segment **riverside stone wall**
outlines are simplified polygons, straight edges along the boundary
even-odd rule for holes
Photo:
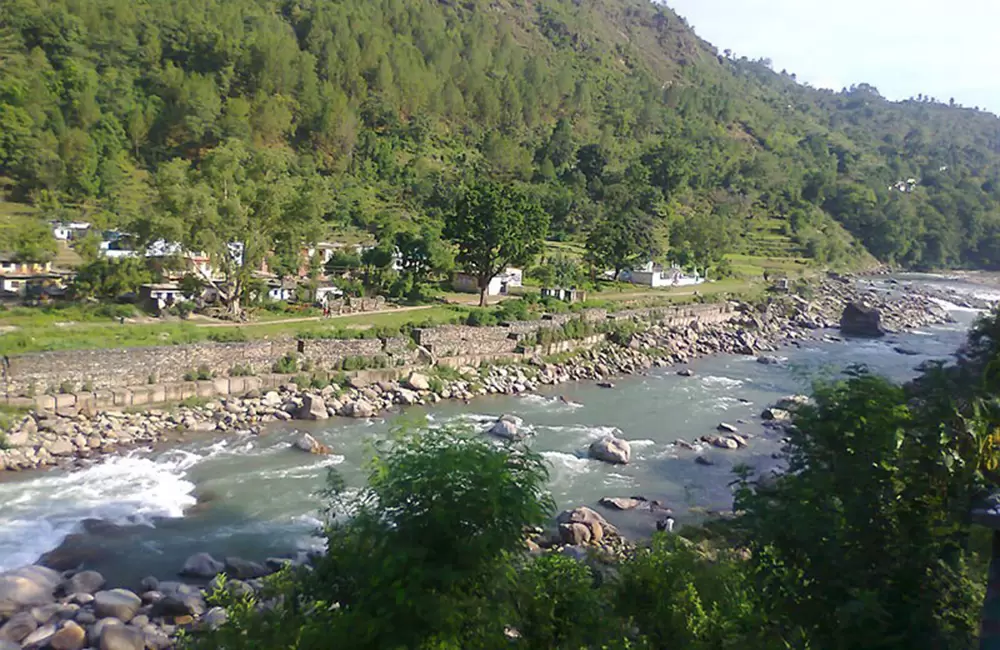
[[[186,374],[202,369],[213,373],[221,394],[232,390],[222,386],[233,368],[249,368],[257,375],[269,373],[274,363],[289,353],[309,360],[316,368],[335,369],[341,360],[352,357],[386,357],[389,365],[397,368],[429,362],[423,351],[429,352],[436,362],[451,366],[476,365],[484,361],[520,358],[519,348],[539,330],[558,327],[577,317],[593,323],[625,319],[648,319],[679,327],[694,322],[708,324],[727,320],[733,315],[726,303],[634,310],[609,314],[600,308],[550,316],[539,320],[518,322],[492,327],[446,326],[414,330],[412,338],[402,336],[384,339],[324,340],[277,339],[235,343],[212,343],[155,347],[59,351],[12,356],[3,379],[6,398],[36,396],[66,388],[71,392],[83,389],[116,403],[106,392],[127,389],[143,393],[156,390],[156,396],[148,402],[173,401],[174,394],[159,400],[163,393],[153,386],[182,383]]]

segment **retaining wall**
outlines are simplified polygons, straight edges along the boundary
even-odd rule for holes
[[[344,359],[352,357],[384,358],[386,364],[396,369],[427,363],[426,350],[436,363],[455,367],[562,352],[581,346],[578,342],[563,342],[547,346],[533,346],[532,335],[543,329],[559,327],[572,319],[581,318],[592,323],[628,319],[654,320],[672,326],[719,323],[734,315],[727,303],[630,310],[611,314],[600,308],[491,327],[450,326],[416,329],[412,336],[381,339],[325,340],[321,339],[283,339],[230,343],[209,343],[173,346],[44,352],[12,356],[3,378],[6,399],[35,398],[49,406],[72,396],[43,396],[66,387],[70,392],[86,387],[96,403],[117,406],[174,401],[209,392],[211,384],[218,395],[249,391],[242,383],[254,377],[227,377],[234,367],[249,367],[256,376],[269,373],[277,360],[290,353],[309,360],[315,369],[336,370]],[[210,372],[217,378],[206,382],[184,382],[185,375],[200,368]]]

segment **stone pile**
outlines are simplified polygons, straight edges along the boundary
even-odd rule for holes
[[[226,621],[226,613],[222,608],[209,606],[205,596],[220,586],[236,596],[255,592],[263,586],[261,579],[287,565],[303,564],[307,559],[271,558],[263,565],[234,557],[220,561],[203,552],[188,559],[179,574],[205,581],[205,587],[174,581],[162,581],[154,577],[143,578],[139,590],[107,587],[104,577],[96,571],[60,572],[41,565],[33,565],[0,574],[0,649],[47,648],[54,650],[82,650],[87,647],[104,650],[163,650],[174,647],[177,635],[183,631],[214,629]]]

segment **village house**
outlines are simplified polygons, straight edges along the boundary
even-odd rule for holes
[[[0,252],[0,293],[4,299],[18,299],[26,297],[40,298],[50,296],[61,295],[65,285],[63,274],[53,270],[51,262],[29,261],[22,260],[10,252]]]
[[[72,241],[83,237],[89,230],[92,224],[85,222],[70,222],[66,223],[60,222],[51,222],[53,237],[59,241]]]
[[[576,289],[554,288],[547,287],[541,289],[541,295],[543,298],[548,297],[569,303],[583,302],[586,298],[586,291]]]
[[[490,282],[487,288],[486,295],[490,296],[509,295],[511,288],[522,287],[523,277],[523,270],[516,268],[507,268],[506,270],[496,275]],[[461,272],[456,272],[452,278],[452,286],[455,291],[467,293],[479,293],[478,281],[475,276]]]
[[[331,285],[318,287],[315,291],[315,300],[317,304],[324,306],[336,299],[344,295],[342,290],[337,287]]]
[[[274,301],[280,301],[289,302],[295,300],[296,296],[297,283],[293,280],[288,278],[281,280],[275,278],[267,281],[268,293],[268,299]]]
[[[637,269],[622,271],[618,278],[622,281],[652,288],[690,286],[703,283],[704,279],[697,274],[687,274],[677,266],[665,267],[659,264],[651,262]]]
[[[155,313],[162,311],[185,299],[182,291],[178,284],[172,283],[145,284],[141,285],[139,292],[139,300],[141,305],[146,309]]]

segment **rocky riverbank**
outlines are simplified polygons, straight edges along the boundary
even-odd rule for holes
[[[292,383],[264,392],[257,391],[168,410],[153,409],[137,413],[112,411],[38,412],[28,414],[6,433],[7,450],[0,450],[0,470],[15,471],[57,466],[70,467],[84,465],[104,455],[197,434],[260,433],[266,425],[295,419],[320,420],[332,417],[369,418],[409,405],[435,403],[443,399],[470,400],[481,395],[522,393],[571,381],[592,380],[609,387],[614,376],[641,373],[653,367],[683,364],[698,357],[720,353],[759,355],[812,338],[839,339],[830,329],[840,326],[846,305],[857,305],[878,316],[878,328],[889,333],[950,320],[946,312],[933,300],[942,298],[941,292],[906,286],[890,294],[848,278],[828,278],[797,293],[777,294],[760,303],[734,302],[734,316],[728,322],[680,327],[643,323],[613,333],[605,344],[558,359],[533,358],[527,365],[468,367],[446,372],[435,368],[413,372],[403,380],[369,383],[356,379],[318,389],[302,389]],[[297,446],[314,454],[330,451],[304,437]],[[759,360],[769,362],[777,360],[764,354]]]

